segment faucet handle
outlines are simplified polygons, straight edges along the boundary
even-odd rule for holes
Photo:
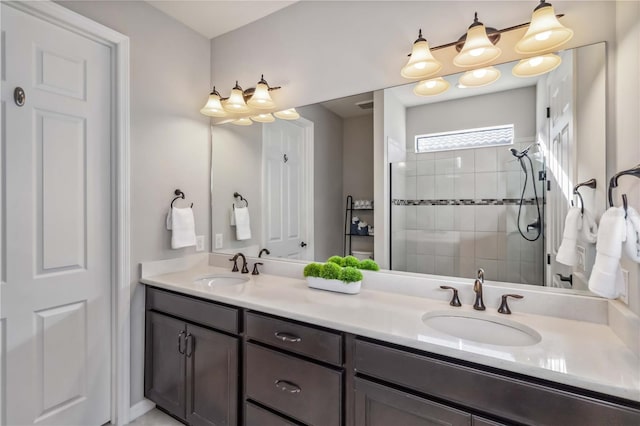
[[[237,257],[232,257],[234,258],[229,259],[229,261],[233,261],[234,262],[232,270],[232,272],[238,272],[239,270],[237,264]]]
[[[458,291],[456,288],[449,286],[442,285],[440,288],[446,290],[451,290],[453,291],[452,298],[449,304],[452,306],[458,307],[462,306],[458,296]]]
[[[253,267],[252,275],[259,275],[258,265],[263,265],[263,263],[261,262],[256,262]]]
[[[503,296],[502,294],[502,299],[500,307],[498,308],[498,312],[502,314],[511,314],[511,310],[510,310],[507,302],[507,298],[510,297],[517,299],[523,299],[524,296],[516,294],[504,294]]]
[[[477,278],[483,285],[484,281],[484,276],[485,272],[483,268],[479,268],[477,272]]]

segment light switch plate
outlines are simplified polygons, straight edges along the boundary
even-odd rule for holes
[[[204,251],[204,237],[203,235],[199,235],[197,236],[196,237],[196,252],[200,252]]]
[[[221,249],[223,246],[223,234],[215,234],[215,249]]]

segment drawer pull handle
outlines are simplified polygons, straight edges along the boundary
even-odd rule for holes
[[[301,392],[301,388],[295,384],[291,382],[284,380],[276,380],[275,382],[275,386],[280,390],[284,392],[295,393],[299,393]]]
[[[183,349],[182,348],[182,343],[185,333],[186,332],[182,331],[178,334],[178,352],[181,354],[185,354],[185,350]]]
[[[293,343],[297,343],[303,340],[299,337],[295,335],[289,333],[283,332],[275,332],[275,337],[285,342]]]

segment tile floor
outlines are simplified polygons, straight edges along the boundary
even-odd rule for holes
[[[161,411],[155,408],[144,415],[131,422],[130,425],[135,426],[184,426],[184,425],[168,415]]]

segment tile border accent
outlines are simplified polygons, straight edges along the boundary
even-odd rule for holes
[[[408,199],[393,199],[392,204],[396,206],[428,206],[433,205],[437,206],[458,205],[520,205],[520,198],[505,198],[503,199],[414,199],[416,200]],[[523,200],[522,204],[527,205],[535,205],[535,198],[528,198]],[[544,200],[539,198],[539,203],[544,205]]]

